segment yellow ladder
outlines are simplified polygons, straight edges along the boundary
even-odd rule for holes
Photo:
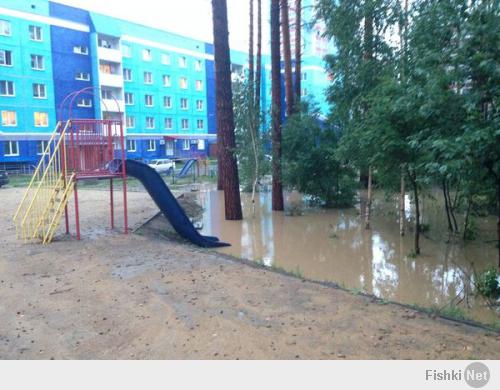
[[[75,179],[75,173],[67,176],[66,147],[65,139],[67,130],[71,123],[67,121],[64,126],[59,121],[44,150],[39,163],[28,186],[13,218],[18,238],[28,241],[38,238],[44,244],[51,242],[59,224],[64,210],[74,189]]]

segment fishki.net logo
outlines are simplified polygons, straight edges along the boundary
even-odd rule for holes
[[[490,372],[488,367],[484,364],[480,362],[475,362],[468,365],[465,370],[445,369],[440,370],[438,369],[427,369],[425,372],[425,377],[426,381],[445,382],[465,381],[471,388],[481,388],[487,385],[490,379]]]

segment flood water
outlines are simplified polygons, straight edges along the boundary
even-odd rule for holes
[[[446,243],[446,228],[444,216],[435,201],[423,200],[423,221],[430,224],[431,230],[421,240],[422,255],[415,258],[410,255],[413,249],[413,233],[408,231],[406,237],[400,237],[397,212],[397,199],[385,200],[382,194],[378,194],[374,202],[371,230],[365,230],[363,220],[363,203],[351,209],[329,210],[314,208],[305,209],[302,216],[287,216],[282,212],[271,212],[271,193],[257,193],[254,215],[250,194],[242,194],[244,221],[225,221],[224,216],[223,192],[206,190],[199,193],[199,199],[204,209],[202,233],[216,236],[232,245],[219,251],[238,257],[260,262],[268,266],[278,267],[314,280],[335,282],[344,287],[364,291],[388,300],[428,307],[444,307],[452,301],[457,302],[461,300],[460,306],[469,317],[482,322],[489,323],[500,320],[499,314],[488,308],[482,299],[474,299],[469,275],[473,274],[473,268],[479,271],[496,262],[495,233],[495,218],[485,218],[478,222],[479,236],[475,241]],[[408,227],[411,222],[412,210],[408,200],[407,205]]]

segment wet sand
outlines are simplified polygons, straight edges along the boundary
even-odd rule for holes
[[[392,359],[500,359],[500,334],[437,318],[392,304],[382,305],[368,298],[249,265],[227,256],[180,243],[131,234],[127,236],[105,228],[108,222],[107,191],[80,190],[83,241],[59,240],[50,245],[26,244],[16,240],[11,217],[21,193],[21,189],[0,189],[0,220],[0,359],[318,359]],[[146,193],[129,193],[130,226],[138,226],[157,212]]]

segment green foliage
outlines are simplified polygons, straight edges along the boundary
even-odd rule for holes
[[[270,173],[270,166],[269,161],[265,159],[264,146],[268,141],[268,134],[261,130],[261,116],[254,104],[248,84],[238,81],[233,84],[233,103],[235,119],[235,130],[237,147],[236,151],[237,155],[240,183],[243,187],[243,191],[247,192],[251,192],[255,181]]]
[[[458,306],[454,305],[450,305],[440,309],[437,314],[452,318],[454,319],[461,320],[467,319],[467,317],[463,309]]]
[[[500,189],[500,43],[500,4],[498,0],[454,0],[446,1],[424,0],[409,2],[410,8],[407,13],[401,7],[402,1],[382,0],[319,0],[316,15],[325,23],[327,36],[333,40],[337,51],[327,56],[327,66],[334,79],[327,92],[331,105],[331,121],[338,126],[340,135],[335,153],[337,160],[360,171],[372,166],[377,186],[389,192],[397,191],[402,171],[412,190],[428,186],[438,186],[446,189],[447,201],[452,218],[460,210],[467,210],[471,199],[471,216],[486,212],[500,212],[496,197]],[[474,225],[473,219],[463,236],[470,239],[473,235]],[[372,20],[373,34],[366,29],[367,16]]]
[[[476,286],[478,294],[486,298],[493,299],[497,299],[500,295],[500,288],[498,280],[500,276],[499,274],[498,276],[494,267],[491,267],[477,274],[476,275]]]
[[[302,113],[294,115],[286,120],[283,130],[283,181],[286,186],[313,197],[313,199],[327,207],[351,207],[355,199],[356,186],[352,169],[341,164],[336,157],[337,137],[333,127],[326,125],[322,126],[319,119],[318,110],[310,110],[306,106]]]

